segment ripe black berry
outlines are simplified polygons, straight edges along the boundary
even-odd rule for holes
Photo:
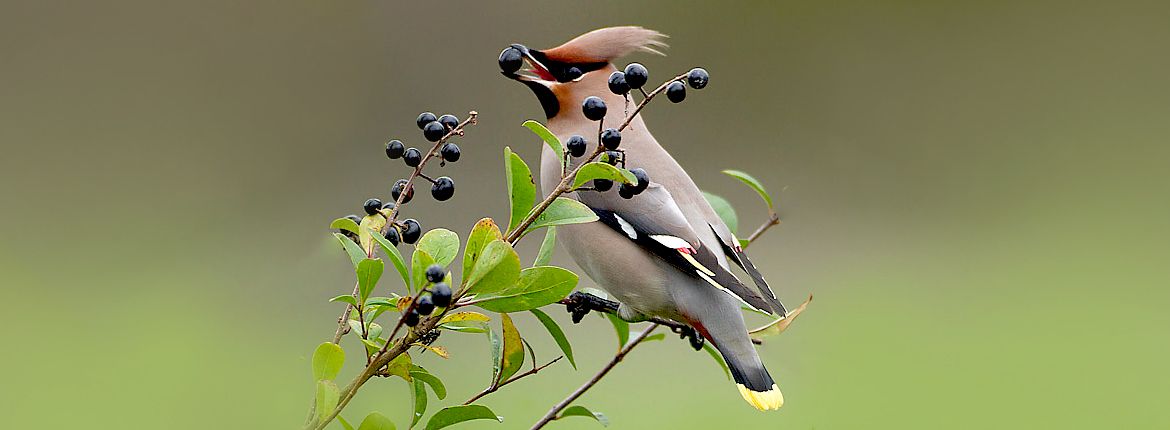
[[[385,239],[395,246],[397,246],[400,242],[400,235],[399,230],[394,226],[389,227],[384,235]]]
[[[448,162],[455,162],[459,160],[461,153],[460,149],[455,143],[451,142],[447,142],[441,147],[440,152],[442,159]]]
[[[397,202],[407,185],[407,179],[399,179],[393,186],[391,192],[392,198]],[[401,202],[404,204],[409,202],[413,196],[413,184],[409,188],[405,189],[405,197],[402,197]]]
[[[602,192],[607,191],[612,188],[613,184],[612,180],[602,179],[594,179],[593,182],[594,190]]]
[[[421,163],[422,157],[420,150],[413,148],[409,148],[404,152],[403,157],[405,164],[410,167],[417,167]]]
[[[613,165],[617,165],[622,157],[622,153],[618,151],[605,151],[605,157],[602,161],[608,164]]]
[[[424,136],[429,142],[438,142],[447,132],[446,128],[443,124],[436,120],[426,124],[423,128]]]
[[[437,283],[442,282],[446,275],[446,271],[443,266],[436,264],[428,266],[425,272],[426,278],[429,282],[433,283]]]
[[[443,283],[438,283],[431,288],[431,297],[434,304],[439,307],[446,307],[450,304],[452,297],[452,291],[449,286]]]
[[[403,242],[409,244],[413,244],[418,241],[421,235],[421,227],[417,220],[413,219],[408,219],[403,222],[403,230],[401,236]]]
[[[602,144],[606,149],[611,150],[617,149],[621,142],[621,133],[617,130],[613,128],[606,128],[601,134],[601,140]]]
[[[648,82],[648,70],[642,65],[638,63],[630,63],[624,70],[625,79],[630,88],[635,89],[639,89]]]
[[[565,77],[564,75],[566,81],[573,81],[581,77],[583,73],[578,67],[572,66],[565,70]]]
[[[585,139],[579,135],[573,135],[566,142],[566,147],[569,153],[573,157],[578,157],[583,156],[587,148]]]
[[[608,80],[608,86],[611,92],[617,95],[625,95],[630,91],[630,87],[626,80],[625,74],[620,71],[615,71],[610,76]]]
[[[384,202],[381,208],[384,211],[389,210],[393,210],[395,207],[395,203],[392,201],[386,201],[388,202]]]
[[[439,116],[438,121],[442,124],[448,129],[454,129],[459,123],[458,118],[453,115],[447,114]]]
[[[351,214],[344,217],[352,221],[357,224],[360,224],[361,220],[361,218],[356,215]]]
[[[401,158],[405,150],[405,148],[402,142],[398,140],[390,140],[386,145],[386,154],[388,158],[393,159]]]
[[[419,129],[423,129],[429,123],[438,120],[434,113],[428,112],[423,112],[416,118],[416,123]]]
[[[674,103],[678,103],[684,100],[686,96],[686,87],[681,81],[674,81],[669,84],[666,90],[667,99]]]
[[[377,214],[382,205],[382,201],[376,198],[371,198],[364,202],[363,208],[367,214],[372,215]]]
[[[416,326],[419,322],[420,316],[417,309],[412,309],[402,316],[403,322],[406,326],[411,327]]]
[[[424,316],[431,314],[435,307],[435,306],[431,298],[427,296],[420,296],[415,303],[415,309],[419,314]]]
[[[512,74],[518,71],[522,67],[523,63],[522,54],[520,50],[514,47],[508,47],[501,52],[498,61],[501,71],[507,74]]]
[[[431,191],[433,198],[439,201],[445,201],[450,199],[455,193],[455,185],[453,181],[450,177],[444,176],[436,179],[432,187]]]
[[[589,96],[584,101],[582,107],[585,117],[593,121],[601,120],[605,115],[607,111],[607,107],[604,101],[598,97],[594,96]]]
[[[618,193],[621,198],[627,199],[631,199],[635,194],[633,191],[633,187],[623,183],[619,187]]]
[[[650,182],[647,172],[642,168],[635,168],[630,170],[637,179],[637,183],[634,186],[634,190],[635,194],[639,194],[645,190],[648,186]]]
[[[687,74],[687,83],[694,89],[702,89],[709,83],[709,74],[704,68],[694,68]]]

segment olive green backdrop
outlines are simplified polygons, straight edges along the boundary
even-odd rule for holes
[[[735,167],[756,174],[777,196],[784,222],[751,252],[788,304],[817,295],[804,317],[760,350],[788,399],[782,410],[765,414],[748,407],[708,357],[675,340],[642,346],[579,403],[607,414],[618,429],[670,428],[846,429],[851,428],[1167,428],[1170,395],[1167,236],[1170,8],[1163,2],[816,2],[390,2],[346,1],[158,2],[4,1],[0,6],[0,272],[3,348],[0,352],[0,428],[294,428],[302,422],[313,390],[307,357],[332,332],[339,307],[325,300],[351,287],[353,274],[325,228],[332,218],[357,211],[368,196],[386,197],[405,167],[380,155],[386,138],[423,141],[412,121],[419,111],[480,112],[482,121],[462,142],[464,159],[444,170],[457,180],[456,198],[443,205],[418,197],[407,212],[428,227],[446,226],[464,235],[479,216],[506,216],[500,153],[508,144],[534,163],[540,142],[518,124],[542,113],[528,90],[499,76],[494,58],[508,42],[546,48],[601,25],[640,24],[671,35],[669,57],[638,55],[655,81],[694,66],[707,67],[713,82],[681,105],[655,104],[645,113],[650,127],[705,189],[724,195],[739,207],[744,236],[765,214],[756,196],[718,170]],[[525,428],[602,364],[616,347],[609,325],[594,318],[568,326],[581,370],[561,364],[484,399],[506,422],[463,424],[463,428]],[[448,382],[452,400],[462,402],[490,379],[483,336],[447,333],[441,339],[453,358],[425,357],[425,364]],[[404,428],[410,402],[402,382],[380,381],[361,393],[345,417],[381,410]],[[556,347],[530,316],[518,315],[520,327],[546,359]],[[579,418],[549,428],[592,429],[598,424]],[[526,261],[534,254],[535,240],[520,247]],[[553,261],[576,268],[560,251]],[[361,365],[354,353],[344,375]]]

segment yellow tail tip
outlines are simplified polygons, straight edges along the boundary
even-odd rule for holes
[[[747,402],[760,411],[775,410],[779,409],[784,404],[784,399],[782,394],[777,385],[774,383],[770,390],[762,392],[753,391],[747,388],[742,384],[737,384],[740,393]]]

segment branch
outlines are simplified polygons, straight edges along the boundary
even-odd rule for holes
[[[392,227],[407,195],[409,190],[413,191],[413,183],[417,177],[421,176],[424,168],[429,160],[433,158],[440,149],[442,145],[455,135],[464,136],[464,128],[468,125],[477,125],[477,111],[470,111],[467,118],[451,130],[434,144],[432,148],[425,153],[419,165],[414,168],[414,170],[408,178],[406,184],[395,203],[396,204],[387,218],[386,227]]]
[[[531,430],[540,429],[553,420],[555,420],[557,414],[595,385],[627,355],[635,347],[646,339],[660,324],[653,323],[643,332],[635,338],[618,352],[609,363],[595,374],[591,379],[581,386],[567,397],[555,405],[541,418],[534,425]]]
[[[481,398],[498,390],[504,386],[522,378],[528,376],[533,375],[563,358],[563,356],[560,356],[555,359],[543,365],[533,368],[528,371],[515,376],[497,385],[491,386],[472,397],[463,403],[463,405],[468,405]]]
[[[774,212],[771,212],[768,219],[755,230],[747,239],[748,243],[743,247],[745,248],[755,241],[773,226],[778,225],[781,223],[779,215]]]

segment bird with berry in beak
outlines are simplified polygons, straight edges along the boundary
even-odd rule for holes
[[[744,399],[758,410],[776,410],[784,403],[780,389],[763,364],[749,336],[741,310],[742,304],[782,317],[788,313],[740,246],[739,241],[710,205],[689,175],[653,136],[640,115],[635,115],[620,135],[620,149],[627,167],[650,180],[638,194],[601,185],[567,194],[595,211],[600,221],[559,227],[558,239],[582,270],[617,302],[577,293],[570,298],[577,305],[614,313],[632,323],[652,318],[672,320],[690,327],[700,337],[691,342],[697,349],[704,340],[711,343],[724,358]],[[536,96],[547,118],[547,127],[565,143],[580,145],[580,136],[585,137],[586,153],[592,154],[600,142],[598,119],[611,128],[623,123],[633,107],[626,95],[611,90],[609,77],[617,71],[613,61],[638,51],[661,54],[665,35],[639,26],[600,28],[553,48],[538,51],[516,43],[501,52],[500,63],[504,75],[527,86]],[[563,160],[549,147],[544,146],[539,179],[546,196],[561,182]],[[750,275],[756,288],[748,287],[729,271],[729,260]],[[590,111],[586,98],[599,97],[610,109]],[[644,81],[645,68],[638,68],[628,79]],[[582,162],[581,158],[570,159],[570,170]]]

